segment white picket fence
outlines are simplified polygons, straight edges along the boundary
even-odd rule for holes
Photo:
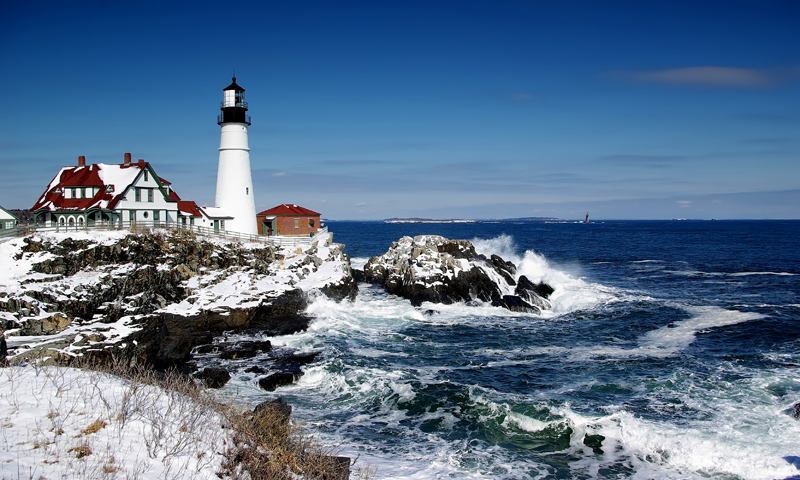
[[[183,225],[175,223],[139,222],[116,222],[111,224],[79,225],[33,226],[19,226],[16,235],[20,236],[35,232],[101,231],[126,230],[154,230],[189,231],[201,236],[213,237],[251,243],[270,244],[277,247],[307,247],[312,245],[320,236],[328,232],[327,227],[321,227],[314,236],[285,236],[275,235],[271,236],[253,235],[193,225]]]

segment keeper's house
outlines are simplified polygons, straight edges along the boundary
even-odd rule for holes
[[[320,226],[320,213],[295,205],[283,204],[257,214],[257,222],[259,235],[264,235],[271,236],[275,235],[288,236],[312,236],[316,234]]]
[[[125,223],[197,225],[224,231],[224,221],[230,218],[224,212],[197,206],[195,202],[181,200],[168,181],[158,176],[151,165],[143,160],[132,164],[130,153],[125,153],[123,164],[92,164],[87,166],[84,157],[80,155],[77,166],[63,167],[31,209],[36,226],[67,227],[92,226],[102,224],[113,226]]]
[[[12,214],[0,206],[0,237],[9,236],[16,234],[17,230],[17,218]]]

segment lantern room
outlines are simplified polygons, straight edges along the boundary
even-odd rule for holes
[[[245,114],[249,107],[245,101],[245,89],[240,86],[236,83],[236,77],[232,77],[232,84],[224,89],[224,93],[223,100],[220,105],[222,113],[218,117],[218,124],[229,123],[242,123],[251,125],[250,116]]]

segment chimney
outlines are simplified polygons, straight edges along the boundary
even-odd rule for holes
[[[124,156],[124,165],[129,166],[131,163],[131,154],[129,153],[125,153]]]
[[[78,161],[78,166],[80,167],[84,167],[85,165],[85,156],[79,156]]]
[[[143,168],[145,164],[145,163],[144,159],[139,159],[138,161],[138,165]]]

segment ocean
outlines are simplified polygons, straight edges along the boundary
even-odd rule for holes
[[[357,268],[404,235],[434,234],[471,240],[480,253],[494,253],[517,264],[519,273],[554,286],[553,310],[534,316],[487,306],[425,304],[419,309],[373,285],[361,285],[355,303],[315,299],[307,311],[315,318],[307,332],[270,339],[275,345],[322,352],[298,383],[267,394],[258,388],[255,377],[240,371],[224,389],[251,403],[279,395],[293,405],[295,418],[340,452],[376,469],[376,478],[411,479],[495,478],[500,479],[654,479],[800,479],[800,422],[789,414],[800,399],[800,221],[611,221],[584,223],[393,224],[334,221],[326,222]]]

